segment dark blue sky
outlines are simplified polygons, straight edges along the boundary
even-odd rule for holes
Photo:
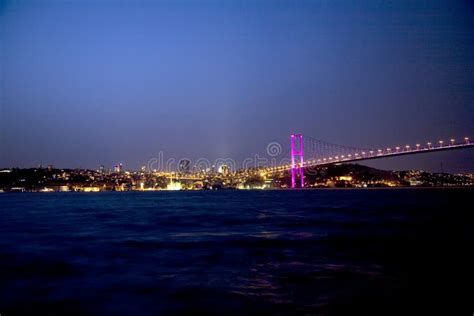
[[[469,135],[474,137],[474,5],[469,1],[373,1],[286,1],[0,1],[1,79],[0,145],[0,166],[35,166],[41,163],[65,167],[96,167],[101,164],[111,166],[120,161],[130,168],[136,168],[161,151],[168,157],[210,158],[228,157],[241,160],[256,153],[263,154],[270,141],[287,142],[289,133],[298,132],[335,143],[366,147],[378,147]],[[471,149],[460,152],[442,153],[410,158],[401,158],[369,163],[382,168],[422,168],[439,172],[441,162],[446,171],[474,171],[474,154]]]

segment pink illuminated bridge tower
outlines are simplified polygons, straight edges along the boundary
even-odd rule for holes
[[[303,188],[304,186],[304,162],[303,139],[303,134],[292,134],[291,137],[291,184],[292,188],[296,188],[296,184],[297,178],[299,175],[300,183],[300,187]]]

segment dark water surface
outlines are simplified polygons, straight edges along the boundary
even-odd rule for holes
[[[265,314],[369,315],[460,314],[472,315],[474,311],[473,271],[474,227],[473,189],[406,189],[402,190],[337,190],[99,193],[38,193],[0,194],[0,315],[124,315],[195,314],[199,313],[226,315]]]

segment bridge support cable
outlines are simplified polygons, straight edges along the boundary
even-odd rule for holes
[[[375,150],[366,148],[362,148],[342,145],[331,143],[313,138],[305,136],[304,141],[306,162],[311,162],[311,164],[323,163],[324,161],[349,159],[356,156],[364,154],[364,155],[377,152]]]

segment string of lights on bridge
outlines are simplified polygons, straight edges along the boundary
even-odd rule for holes
[[[320,166],[360,160],[364,160],[410,154],[414,154],[426,152],[470,147],[474,145],[471,141],[469,137],[464,137],[462,142],[456,142],[456,138],[452,138],[447,142],[440,140],[437,142],[427,142],[423,145],[420,143],[415,144],[415,146],[408,145],[402,146],[388,147],[384,149],[365,149],[357,150],[353,147],[349,147],[339,146],[342,148],[350,148],[355,152],[336,155],[312,158],[307,160],[302,159],[303,163],[295,161],[293,164],[286,164],[278,166],[274,166],[265,168],[264,171],[269,172],[277,172],[300,168]],[[305,148],[301,148],[302,152]]]

